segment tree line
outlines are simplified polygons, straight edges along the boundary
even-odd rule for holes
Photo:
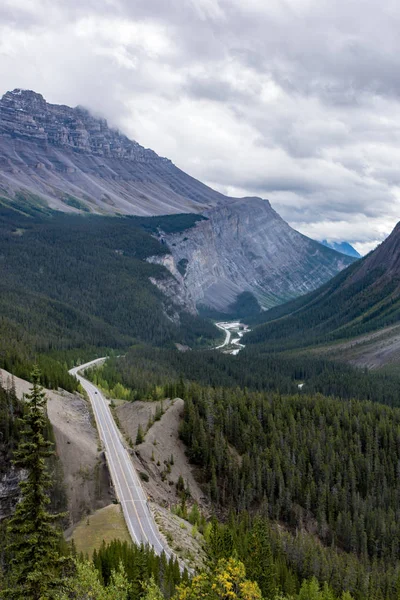
[[[237,356],[226,355],[212,350],[202,350],[179,352],[171,348],[157,348],[147,345],[139,344],[130,348],[123,357],[114,357],[107,361],[103,367],[92,372],[93,380],[110,391],[117,385],[123,385],[127,390],[125,399],[157,399],[161,396],[180,396],[181,380],[188,382],[196,382],[205,386],[233,388],[238,387],[255,391],[274,391],[284,394],[308,395],[318,393],[347,400],[353,399],[368,400],[392,406],[400,406],[400,377],[396,374],[372,372],[346,364],[309,354],[292,354],[263,352],[258,348],[246,348]],[[301,382],[305,387],[298,389]]]

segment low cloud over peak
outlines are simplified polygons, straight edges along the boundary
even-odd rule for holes
[[[135,0],[87,0],[52,3],[47,0],[5,0],[0,9],[0,70],[3,92],[18,87],[35,89],[52,102],[85,106],[102,115],[140,143],[173,160],[182,169],[222,191],[236,195],[257,195],[269,198],[276,209],[294,227],[316,239],[347,240],[364,252],[387,236],[400,215],[399,161],[400,157],[400,37],[400,7],[390,0],[378,8],[373,0],[328,2],[324,0],[250,0],[244,3],[237,0]]]

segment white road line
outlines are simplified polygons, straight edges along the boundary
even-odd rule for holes
[[[108,423],[109,419],[109,415],[107,414],[108,408],[104,406],[105,402],[99,391],[97,395],[100,395],[100,400],[99,404],[100,410],[105,418],[105,422],[111,441],[118,463],[120,467],[121,474],[123,478],[127,488],[132,501],[134,502],[131,489],[127,481],[123,466],[120,459],[119,453],[116,448],[112,434]],[[135,511],[138,522],[143,535],[144,540],[149,541],[147,536],[144,530],[139,516],[136,510],[135,503],[134,505]],[[136,491],[136,486],[134,486],[134,487]]]
[[[98,359],[70,370],[71,375],[76,376],[88,394],[92,405],[98,430],[105,449],[106,458],[110,468],[110,472],[117,496],[121,504],[126,522],[133,541],[137,543],[149,543],[158,554],[165,553],[168,559],[172,556],[166,549],[152,517],[142,485],[128,453],[122,442],[121,435],[116,425],[110,410],[103,396],[98,388],[77,373],[105,359]],[[143,513],[141,517],[138,512],[139,507]],[[133,513],[129,507],[133,507]],[[144,527],[148,529],[147,534]]]

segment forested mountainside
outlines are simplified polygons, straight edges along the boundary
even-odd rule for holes
[[[211,569],[189,583],[178,574],[175,563],[167,564],[144,551],[116,544],[102,549],[91,565],[79,562],[69,585],[79,587],[82,568],[100,591],[105,583],[114,594],[110,568],[123,569],[125,583],[136,586],[121,597],[132,600],[146,597],[150,574],[156,578],[155,598],[213,598],[213,587],[221,578],[234,577],[255,594],[236,598],[275,600],[283,594],[285,598],[330,600],[341,597],[372,600],[396,597],[399,575],[399,557],[397,523],[398,488],[396,472],[400,420],[398,408],[379,406],[378,401],[398,406],[400,384],[396,377],[369,373],[314,357],[272,355],[251,344],[235,358],[212,350],[177,352],[172,344],[185,326],[180,307],[174,309],[180,321],[170,335],[154,338],[144,326],[147,338],[127,320],[131,330],[119,327],[119,313],[107,314],[119,294],[131,303],[130,286],[113,288],[119,283],[113,278],[101,287],[106,268],[124,274],[125,258],[137,284],[156,300],[161,297],[154,286],[147,288],[143,278],[171,276],[160,266],[145,262],[148,247],[152,256],[163,256],[164,250],[158,229],[178,231],[195,225],[199,217],[189,216],[148,219],[118,219],[57,215],[27,217],[23,228],[13,212],[7,210],[1,255],[9,257],[6,264],[13,265],[20,281],[26,276],[32,290],[43,289],[47,296],[64,293],[64,279],[70,276],[72,293],[67,298],[75,310],[82,310],[85,301],[116,336],[110,343],[117,348],[142,339],[150,345],[136,345],[122,357],[113,358],[89,375],[112,397],[117,391],[128,400],[182,396],[186,403],[180,433],[204,493],[208,495],[219,521],[196,517],[193,523],[204,532]],[[65,332],[60,340],[33,320],[29,343],[55,356],[53,348],[71,352],[84,339],[78,326],[68,329],[62,322],[49,320]],[[209,340],[206,321],[193,320],[184,335]],[[183,486],[181,511],[192,504],[189,491]],[[29,275],[18,263],[17,257],[22,255],[34,274]],[[57,275],[51,261],[69,266]],[[6,270],[5,283],[15,285],[10,268]],[[160,306],[160,314],[169,307],[145,302],[148,307]],[[45,274],[50,274],[50,284],[43,283]],[[103,289],[111,296],[99,299]],[[90,285],[86,291],[82,284],[87,278]],[[79,280],[74,283],[73,273],[79,272]],[[98,289],[97,296],[90,290],[92,285]],[[105,343],[102,338],[94,338],[99,345]],[[57,247],[65,249],[62,258]],[[194,323],[200,328],[195,334]]]
[[[268,513],[271,520],[284,522],[293,527],[304,527],[317,534],[320,540],[329,547],[333,545],[360,556],[367,556],[396,561],[399,555],[398,503],[400,491],[397,473],[400,426],[400,411],[374,404],[353,401],[349,403],[317,396],[286,396],[224,391],[190,386],[186,394],[185,418],[181,430],[182,438],[188,446],[191,461],[203,467],[208,479],[212,498],[219,504],[246,511],[261,504],[264,498],[268,498]],[[230,451],[229,447],[235,448],[237,454]]]
[[[204,387],[181,379],[175,382],[186,402],[181,434],[204,489],[208,491],[222,523],[213,517],[209,522],[191,502],[189,488],[181,487],[181,504],[175,510],[204,535],[204,549],[210,562],[207,570],[191,577],[180,569],[176,560],[155,556],[152,550],[115,542],[103,544],[89,562],[61,543],[47,556],[55,571],[63,576],[53,581],[52,587],[61,599],[90,597],[129,600],[194,600],[202,596],[206,600],[225,600],[227,596],[233,600],[316,600],[397,598],[399,577],[397,524],[398,480],[396,473],[400,411],[368,402],[350,402],[307,395],[283,396],[279,394],[246,392],[238,389]],[[10,555],[9,537],[2,536],[0,546],[2,573],[0,588],[14,577]],[[56,554],[63,560],[57,570]],[[2,432],[9,431],[9,420]]]
[[[199,272],[198,264],[205,262],[200,255],[185,262],[185,267],[171,255],[177,245],[173,240],[180,236],[181,244],[190,244],[191,235],[199,236],[201,222],[208,223],[208,217],[193,214],[152,217],[104,217],[97,215],[74,215],[48,209],[42,199],[28,194],[0,205],[0,258],[2,262],[0,340],[2,366],[20,376],[27,378],[31,369],[33,356],[37,353],[45,385],[59,384],[71,391],[73,383],[65,372],[53,361],[51,366],[52,378],[48,377],[50,353],[80,348],[80,358],[86,357],[82,348],[109,348],[127,347],[136,341],[148,342],[158,346],[179,342],[193,347],[208,344],[220,335],[211,322],[198,316],[195,308],[199,298],[196,290],[207,284],[203,278],[196,289],[192,275]],[[326,249],[289,228],[265,201],[258,200],[258,205],[266,206],[266,220],[278,223],[282,238],[288,233],[294,255],[303,257],[303,271],[297,265],[298,281],[291,289],[287,288],[289,263],[279,264],[279,256],[270,255],[267,262],[271,269],[275,265],[275,278],[266,279],[263,293],[273,285],[283,286],[291,295],[316,283],[318,274],[324,280],[345,264],[339,254]],[[234,267],[250,274],[251,260],[260,263],[259,269],[264,269],[261,258],[250,260],[240,245],[242,261]],[[239,211],[234,220],[244,222],[242,241],[246,238],[246,203],[238,203]],[[244,279],[239,281],[232,297],[222,296],[229,300],[247,295],[255,302],[250,292],[239,293],[247,285]],[[224,252],[231,253],[228,246],[214,256],[216,263],[224,264]],[[277,228],[272,226],[267,243],[275,247]],[[224,229],[223,221],[216,227],[214,218],[213,230]],[[238,301],[231,306],[234,311],[240,311]],[[260,270],[257,284],[261,290],[262,278]],[[232,272],[229,276],[233,281],[236,274]],[[250,278],[257,280],[255,271]],[[289,253],[283,249],[277,253]]]
[[[374,251],[342,272],[318,290],[283,306],[277,307],[254,319],[254,323],[263,321],[268,323],[255,328],[245,338],[249,344],[264,344],[268,347],[278,349],[300,347],[327,341],[351,338],[358,335],[374,331],[399,322],[400,318],[400,224],[398,224],[388,238]]]
[[[182,353],[136,346],[123,357],[110,359],[102,367],[91,372],[90,377],[112,397],[123,397],[128,400],[184,397],[185,411],[180,433],[203,489],[212,501],[222,526],[216,524],[210,542],[214,558],[230,556],[235,550],[261,587],[268,584],[287,594],[298,594],[303,578],[317,577],[321,584],[327,581],[337,595],[346,589],[356,598],[396,598],[399,570],[398,523],[398,441],[400,433],[400,410],[380,404],[400,405],[400,381],[397,377],[368,372],[313,356],[290,356],[256,353],[251,346],[235,357],[211,351]],[[255,570],[250,540],[256,527],[270,548],[267,571]],[[262,514],[262,524],[253,521]]]
[[[394,374],[371,372],[338,362],[312,355],[290,355],[261,352],[258,347],[244,348],[237,357],[213,351],[195,351],[179,352],[167,348],[163,349],[142,345],[138,345],[129,349],[124,356],[111,358],[101,367],[94,369],[92,375],[95,381],[113,397],[123,394],[124,398],[132,401],[145,398],[158,399],[163,393],[168,397],[180,396],[182,392],[182,381],[196,382],[206,386],[236,389],[245,389],[262,392],[270,391],[286,394],[321,394],[325,396],[341,398],[346,401],[351,399],[368,400],[400,408],[400,379]],[[298,384],[304,384],[301,390]]]
[[[152,236],[160,224],[158,216],[153,219],[127,218],[114,219],[92,216],[68,215],[55,212],[33,216],[3,207],[0,212],[0,256],[2,275],[0,282],[0,325],[1,365],[18,375],[28,377],[33,357],[46,353],[77,348],[89,348],[125,348],[139,339],[160,345],[177,342],[190,344],[207,343],[218,335],[216,328],[210,323],[195,316],[177,293],[171,301],[152,284],[149,278],[156,278],[175,289],[176,281],[164,267],[146,262],[147,255],[165,254],[165,247]],[[201,217],[194,215],[165,217],[162,221],[163,228],[175,230],[188,227]],[[39,360],[44,375],[49,368],[54,376],[56,364],[48,357]],[[72,389],[66,372],[63,382],[57,381],[65,388]]]

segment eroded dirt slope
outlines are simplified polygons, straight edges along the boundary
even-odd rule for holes
[[[384,328],[376,332],[366,334],[341,342],[321,347],[315,351],[319,354],[327,354],[338,360],[345,361],[360,367],[365,367],[372,370],[390,366],[396,366],[400,364],[400,325]]]
[[[137,470],[149,474],[149,482],[142,481],[146,491],[153,501],[161,505],[170,506],[181,502],[176,487],[180,475],[189,488],[192,500],[204,508],[207,506],[207,500],[195,478],[194,473],[185,453],[186,447],[179,438],[179,426],[184,405],[183,399],[176,399],[172,401],[163,401],[163,407],[165,411],[160,420],[156,421],[147,432],[143,443],[135,447],[137,452],[133,454],[133,461]],[[116,413],[121,429],[126,437],[135,442],[139,422],[145,432],[150,416],[155,415],[157,407],[161,403],[153,402],[140,402],[128,402],[116,408]],[[173,464],[170,463],[173,456]]]

